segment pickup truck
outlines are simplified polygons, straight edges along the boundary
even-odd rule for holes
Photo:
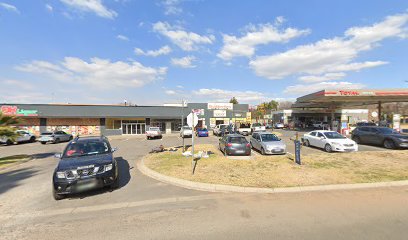
[[[264,131],[266,130],[265,126],[264,126],[259,123],[253,123],[251,126],[251,133],[255,132]]]
[[[160,138],[160,139],[162,138],[162,134],[159,127],[149,127],[147,131],[146,132],[146,136],[148,140],[156,138]]]
[[[248,136],[251,132],[251,124],[247,123],[244,123],[240,124],[240,125],[238,129],[239,134],[246,136]]]
[[[22,130],[18,130],[15,132],[19,135],[17,136],[19,137],[15,138],[15,141],[13,141],[9,138],[8,137],[4,137],[0,138],[0,142],[1,144],[5,144],[10,145],[14,143],[31,142],[35,142],[36,138],[33,134],[28,132],[29,131]]]
[[[313,128],[316,129],[324,129],[322,130],[326,129],[327,130],[329,126],[328,122],[322,122],[321,121],[313,123]]]
[[[213,130],[213,135],[217,136],[221,136],[223,131],[224,131],[224,134],[227,134],[228,132],[228,128],[229,124],[220,124],[216,126]]]

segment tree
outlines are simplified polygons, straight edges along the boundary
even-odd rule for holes
[[[235,104],[239,104],[238,100],[234,97],[230,99],[229,103]]]
[[[6,137],[10,139],[11,141],[15,141],[15,140],[18,136],[18,135],[13,127],[14,126],[17,124],[21,123],[21,119],[19,117],[15,116],[11,116],[5,115],[0,111],[0,137]]]

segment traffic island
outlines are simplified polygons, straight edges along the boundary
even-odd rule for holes
[[[236,187],[242,187],[241,191],[248,191],[252,188],[257,189],[262,188],[274,192],[278,188],[307,188],[324,185],[323,189],[337,188],[325,185],[339,185],[358,184],[353,186],[388,186],[405,184],[408,179],[408,162],[406,158],[408,151],[358,152],[352,153],[314,154],[302,157],[302,165],[298,165],[285,155],[263,156],[257,154],[247,161],[236,161],[226,158],[214,145],[196,145],[196,151],[208,151],[213,153],[207,158],[199,159],[194,176],[191,172],[191,158],[182,156],[180,152],[166,152],[148,155],[139,164],[142,172],[159,180],[190,188],[198,188],[202,190],[215,190],[215,186],[221,187],[226,191],[225,187],[231,187],[238,191]],[[380,184],[365,185],[365,183],[380,183]],[[394,181],[404,181],[393,184]],[[198,187],[201,182],[204,186]]]

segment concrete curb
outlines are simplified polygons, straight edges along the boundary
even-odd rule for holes
[[[346,184],[325,185],[311,186],[288,187],[278,188],[266,188],[244,187],[226,185],[203,183],[190,181],[176,178],[164,175],[150,169],[144,163],[144,159],[137,162],[137,167],[143,174],[156,180],[177,186],[189,189],[202,191],[213,192],[222,192],[245,193],[285,193],[308,192],[320,191],[339,190],[366,189],[372,188],[387,187],[408,186],[408,180],[387,182],[368,183]]]

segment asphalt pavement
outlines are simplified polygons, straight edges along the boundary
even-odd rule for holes
[[[162,144],[166,147],[180,145],[182,140],[176,135],[169,135],[160,140],[147,141],[144,137],[125,136],[111,139],[111,145],[120,149],[114,156],[120,160],[120,188],[112,192],[105,190],[99,190],[72,196],[61,201],[55,201],[51,194],[52,173],[58,161],[53,157],[54,153],[62,151],[66,143],[43,145],[37,143],[8,146],[0,146],[0,157],[18,154],[35,154],[34,160],[0,171],[0,239],[63,239],[67,238],[86,239],[257,239],[405,239],[408,234],[408,206],[405,202],[408,198],[408,187],[397,187],[360,190],[272,194],[248,194],[214,193],[190,190],[159,182],[143,175],[136,168],[136,163],[154,147]],[[219,138],[211,136],[207,138],[199,138],[196,142],[217,144]],[[291,132],[283,130],[284,138],[290,137]],[[191,143],[191,139],[186,139],[187,144]],[[322,152],[316,148],[310,150]]]

